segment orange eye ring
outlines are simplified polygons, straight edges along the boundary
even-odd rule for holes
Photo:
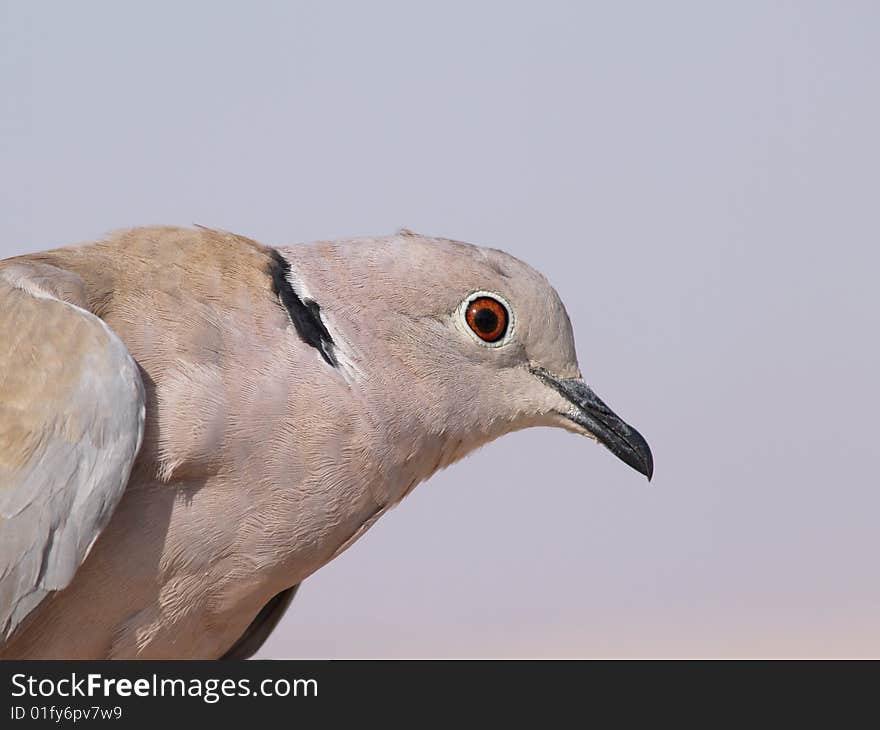
[[[472,331],[482,340],[488,343],[495,343],[501,340],[507,332],[509,324],[509,315],[505,306],[494,298],[486,296],[479,296],[469,303],[465,313],[465,320]]]

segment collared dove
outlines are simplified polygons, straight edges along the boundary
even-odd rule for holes
[[[495,437],[530,426],[551,425],[593,437],[650,479],[653,465],[647,442],[600,401],[580,377],[569,318],[556,292],[541,274],[504,252],[403,231],[391,236],[271,248],[237,235],[209,229],[145,228],[126,231],[99,242],[0,261],[0,651],[7,658],[209,658],[249,656],[266,639],[301,581],[346,549],[417,484]]]

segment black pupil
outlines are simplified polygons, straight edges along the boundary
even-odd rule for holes
[[[496,330],[499,324],[497,314],[491,309],[483,307],[477,310],[474,316],[474,325],[479,331],[485,334],[490,334]]]

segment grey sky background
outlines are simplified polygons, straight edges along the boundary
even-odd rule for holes
[[[873,2],[474,3],[0,2],[0,256],[94,239],[114,228],[145,224],[206,224],[275,244],[391,232],[401,226],[505,249],[546,273],[569,307],[583,372],[601,396],[650,440],[657,465],[652,485],[600,447],[580,437],[547,428],[503,437],[420,487],[348,552],[309,579],[261,657],[710,656],[880,656],[877,412],[880,408],[877,279],[880,262],[880,5]]]

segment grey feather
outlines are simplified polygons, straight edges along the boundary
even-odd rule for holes
[[[31,611],[51,592],[67,587],[108,520],[123,493],[144,433],[144,392],[138,369],[121,340],[97,317],[73,303],[56,298],[46,280],[51,281],[51,267],[31,268],[19,266],[0,271],[0,384],[0,640],[6,640]],[[57,270],[59,282],[68,284],[71,274]]]
[[[236,642],[221,658],[225,660],[243,660],[251,658],[266,642],[289,607],[299,587],[298,584],[275,595],[260,611],[248,627],[246,631]]]

